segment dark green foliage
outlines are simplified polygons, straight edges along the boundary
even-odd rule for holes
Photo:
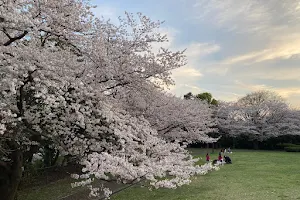
[[[206,92],[194,95],[190,92],[184,95],[184,99],[196,99],[194,98],[201,100],[201,101],[205,101],[209,104],[217,106],[218,105],[218,101],[216,99],[212,98],[212,94],[208,92]]]
[[[281,143],[277,144],[277,146],[283,149],[286,147],[291,147],[296,145],[297,146],[296,144],[288,143]]]
[[[300,152],[300,145],[296,145],[292,146],[284,147],[284,150],[288,152]]]
[[[259,149],[270,150],[284,150],[284,147],[299,145],[300,141],[300,136],[294,135],[284,135],[286,136],[282,136],[274,138],[270,138],[267,140],[263,141],[259,141],[257,145]],[[221,138],[218,142],[219,146],[224,147],[229,147],[243,149],[253,149],[254,145],[253,146],[253,141],[246,135],[238,135],[240,136],[234,138],[225,135],[221,137]]]
[[[193,94],[190,92],[188,93],[185,95],[184,94],[184,99],[192,99],[193,98]]]
[[[211,93],[205,92],[203,93],[198,94],[197,93],[196,98],[201,100],[204,101],[205,101],[209,104],[210,104],[212,100],[212,96]]]
[[[283,149],[288,152],[300,152],[300,146],[299,144],[287,143],[280,143],[276,145],[281,148],[282,149]]]
[[[216,105],[217,106],[218,105],[218,101],[216,99],[212,99],[211,103],[212,105]]]
[[[205,92],[203,93],[197,94],[195,97],[198,99],[203,100],[201,101],[205,101],[209,104],[214,105],[218,105],[218,101],[216,99],[212,98],[212,94],[207,92]]]

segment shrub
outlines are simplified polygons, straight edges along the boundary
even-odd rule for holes
[[[291,147],[298,146],[298,145],[290,143],[280,143],[278,144],[277,145],[277,146],[283,148],[287,147]]]
[[[284,150],[288,152],[300,152],[300,145],[294,145],[292,146],[284,147]]]

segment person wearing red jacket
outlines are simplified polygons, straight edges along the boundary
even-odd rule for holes
[[[206,155],[206,162],[209,162],[210,161],[210,157],[208,153]]]
[[[222,161],[222,156],[220,151],[218,158],[218,161]]]

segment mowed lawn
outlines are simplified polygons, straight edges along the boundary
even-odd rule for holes
[[[198,200],[202,199],[207,200],[273,200],[282,199],[287,200],[296,199],[300,200],[300,153],[296,153],[271,151],[238,150],[229,155],[234,163],[231,165],[225,165],[218,171],[214,171],[204,176],[199,176],[193,180],[190,185],[175,189],[161,189],[150,191],[146,188],[141,188],[135,187],[121,192],[110,199],[115,200],[123,200],[127,199],[136,200]],[[205,160],[205,152],[198,149],[191,149],[194,155],[200,155]],[[217,159],[217,151],[210,156]]]
[[[283,199],[289,200],[296,199],[300,200],[300,153],[296,153],[273,151],[235,150],[234,150],[233,154],[229,154],[234,164],[223,165],[219,171],[214,171],[204,176],[199,176],[195,177],[190,185],[185,186],[175,189],[161,189],[149,191],[147,188],[143,188],[136,186],[130,188],[122,191],[111,197],[112,200],[202,200],[266,200],[272,200]],[[63,196],[67,196],[72,192],[74,194],[68,198],[74,200],[80,199],[84,200],[86,196],[83,191],[75,191],[70,188],[70,180],[63,180],[41,188],[26,189],[26,191],[20,191],[19,200],[34,200],[32,199],[47,200],[64,199]],[[204,162],[206,150],[196,149],[191,149],[192,155],[204,158],[200,162]],[[212,159],[217,158],[218,152],[210,155]]]

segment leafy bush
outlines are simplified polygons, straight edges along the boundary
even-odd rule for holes
[[[300,145],[292,145],[294,146],[289,146],[284,148],[285,151],[290,152],[300,152]]]
[[[284,149],[286,147],[293,147],[298,146],[298,145],[290,143],[281,143],[277,144],[277,146],[283,148]]]

